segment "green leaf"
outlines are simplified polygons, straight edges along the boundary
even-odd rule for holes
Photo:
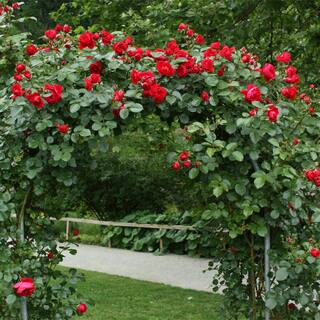
[[[219,186],[218,186],[214,188],[213,191],[213,195],[218,198],[219,196],[223,194],[224,190],[223,187]]]
[[[81,130],[79,134],[81,135],[79,136],[86,137],[87,137],[91,135],[91,131],[89,129],[85,129],[85,128]]]
[[[242,196],[246,193],[246,189],[245,185],[241,184],[236,184],[235,189],[235,190],[238,194]]]
[[[215,77],[209,76],[211,77],[206,78],[205,81],[207,85],[212,86],[216,86],[218,84],[219,80]]]
[[[276,280],[279,281],[283,281],[287,279],[288,275],[288,273],[287,268],[281,268],[277,270],[276,275]]]
[[[120,116],[122,119],[126,119],[129,115],[129,110],[126,108],[122,109],[120,112]]]
[[[276,147],[279,147],[279,142],[274,138],[272,138],[268,140],[269,143]]]
[[[265,178],[266,177],[260,176],[256,178],[255,177],[254,183],[257,189],[259,189],[263,187],[266,181]]]
[[[79,104],[75,104],[70,106],[70,111],[71,113],[75,113],[80,109],[80,105]]]
[[[275,308],[277,306],[277,302],[276,300],[272,298],[268,298],[265,303],[266,307],[271,310]]]
[[[195,179],[199,174],[199,169],[197,168],[192,168],[189,172],[189,178],[191,179]]]
[[[236,160],[240,162],[243,161],[244,157],[242,153],[239,151],[234,151],[232,154],[232,155],[235,159]]]
[[[13,294],[9,294],[6,298],[6,302],[8,305],[12,305],[16,300],[16,296]]]

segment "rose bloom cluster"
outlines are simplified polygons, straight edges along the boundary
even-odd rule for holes
[[[177,160],[172,163],[171,167],[172,169],[177,171],[181,169],[182,168],[191,168],[192,166],[193,165],[197,168],[201,166],[201,163],[198,161],[197,160],[194,164],[192,162],[189,158],[190,156],[190,152],[186,150],[185,150],[181,152]]]
[[[311,170],[306,170],[305,172],[305,176],[307,179],[307,180],[312,182],[318,187],[320,187],[320,169],[315,169]]]
[[[17,2],[16,2],[11,5],[12,6],[5,4],[7,5],[4,5],[0,3],[0,16],[2,16],[2,15],[10,12],[11,11],[15,10],[20,9],[20,4]]]

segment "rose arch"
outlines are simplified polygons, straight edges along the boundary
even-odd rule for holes
[[[217,42],[209,43],[187,25],[180,23],[176,37],[162,48],[147,49],[136,46],[133,38],[118,32],[101,31],[94,33],[87,31],[77,36],[73,35],[70,27],[58,25],[54,29],[45,31],[45,44],[36,45],[19,38],[24,50],[1,92],[0,117],[0,166],[1,170],[0,219],[1,266],[0,307],[1,315],[6,319],[16,319],[21,311],[24,319],[29,315],[30,319],[69,319],[86,311],[88,302],[85,297],[78,297],[74,285],[81,277],[74,271],[66,274],[55,268],[62,261],[64,251],[74,251],[67,246],[59,247],[48,216],[37,216],[29,209],[32,201],[49,193],[60,185],[69,186],[78,185],[80,166],[95,170],[90,156],[98,149],[108,150],[107,137],[119,132],[133,117],[157,114],[166,122],[179,121],[189,138],[185,150],[174,150],[168,157],[168,167],[210,188],[213,198],[196,226],[201,234],[201,230],[210,230],[216,250],[211,267],[217,269],[220,275],[213,280],[214,289],[224,285],[225,305],[233,305],[232,309],[226,307],[225,314],[229,319],[240,319],[243,315],[255,319],[320,319],[319,303],[320,243],[319,223],[320,219],[319,201],[320,171],[317,167],[319,159],[319,96],[314,85],[303,84],[288,52],[279,53],[273,62],[260,62],[258,56],[249,52],[244,48],[238,49]],[[17,5],[0,9],[2,24],[8,24]]]

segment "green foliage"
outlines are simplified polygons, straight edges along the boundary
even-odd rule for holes
[[[203,34],[209,41],[218,40],[240,47],[245,46],[250,50],[254,50],[261,53],[261,58],[272,61],[275,52],[289,50],[295,57],[296,63],[301,69],[308,81],[315,81],[317,76],[315,70],[319,70],[319,55],[320,27],[319,20],[320,5],[318,1],[297,1],[287,0],[275,1],[229,0],[209,1],[205,0],[195,1],[186,0],[138,1],[123,0],[119,1],[106,1],[98,6],[95,0],[74,0],[63,3],[59,10],[53,15],[58,21],[80,25],[96,30],[102,27],[112,30],[122,30],[136,38],[138,45],[153,45],[160,46],[170,39],[172,32],[176,29],[179,22],[190,23],[198,32]]]

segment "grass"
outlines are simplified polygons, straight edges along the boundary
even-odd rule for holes
[[[144,281],[135,280],[124,277],[110,275],[101,273],[84,271],[80,270],[86,275],[86,281],[78,285],[79,292],[84,296],[95,301],[95,305],[89,307],[85,316],[80,318],[84,320],[180,320],[223,320],[224,318],[219,312],[220,306],[223,298],[219,295],[191,290],[178,288],[160,284]]]

